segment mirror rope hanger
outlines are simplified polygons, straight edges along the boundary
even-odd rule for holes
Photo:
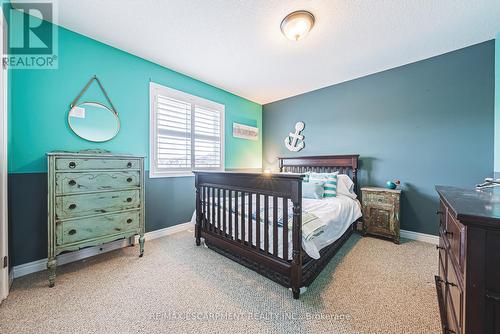
[[[119,115],[115,108],[108,95],[100,81],[95,74],[88,82],[78,96],[74,99],[70,105],[71,109],[77,105],[77,103],[82,96],[87,90],[93,81],[95,80],[98,84],[105,97],[109,103],[115,115]]]

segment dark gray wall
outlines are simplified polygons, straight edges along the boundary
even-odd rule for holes
[[[397,178],[402,181],[403,196],[401,225],[402,229],[437,235],[437,227],[435,213],[438,204],[434,186],[438,184],[452,185],[469,188],[493,173],[494,141],[494,41],[489,41],[443,55],[290,98],[264,105],[263,126],[263,167],[277,166],[276,156],[343,154],[360,153],[362,161],[360,180],[361,185],[384,185],[386,180]],[[286,150],[283,143],[284,138],[298,120],[305,122],[306,148],[297,154]]]
[[[9,241],[10,265],[15,266],[47,257],[47,173],[18,173],[9,175]],[[146,232],[152,231],[189,221],[194,211],[195,192],[194,187],[194,177],[155,178],[150,180],[146,172],[146,182],[145,186],[146,196],[145,200],[146,208]]]

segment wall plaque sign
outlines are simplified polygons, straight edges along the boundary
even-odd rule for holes
[[[256,141],[258,140],[259,129],[256,127],[254,127],[238,123],[233,123],[233,137],[238,138]]]

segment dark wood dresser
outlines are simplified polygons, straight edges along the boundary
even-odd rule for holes
[[[436,278],[439,304],[443,326],[443,333],[484,334],[500,334],[500,189],[490,188],[482,191],[460,189],[453,187],[437,186],[436,189],[440,197],[439,218],[439,274]]]

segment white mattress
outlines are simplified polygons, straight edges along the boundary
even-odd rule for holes
[[[303,235],[302,242],[302,246],[304,250],[311,258],[320,259],[320,250],[334,242],[342,236],[353,222],[362,216],[360,204],[358,200],[342,195],[335,197],[320,199],[303,199],[302,204],[303,212],[311,213],[317,216],[321,223],[321,228],[315,231],[315,235],[307,239]],[[278,226],[278,256],[283,258],[282,241],[283,236],[282,227]],[[272,252],[273,248],[272,240],[273,226],[272,217],[269,217],[269,251]],[[287,255],[287,259],[292,259],[292,233],[289,228],[288,237],[289,250]],[[264,250],[264,223],[261,221],[260,226],[261,238],[259,247]],[[256,223],[253,219],[252,230],[252,244],[256,247]],[[233,238],[236,238],[235,233],[234,214],[233,212],[232,232]],[[245,233],[245,241],[249,242],[248,223]],[[226,222],[229,222],[229,212],[226,212]],[[238,239],[241,239],[242,233],[238,230]],[[195,212],[191,220],[195,223]],[[226,226],[226,231],[229,235],[229,226]],[[253,209],[255,215],[255,203]],[[241,215],[238,220],[241,222]],[[292,212],[290,207],[288,212]],[[248,216],[244,218],[248,221]],[[245,204],[248,205],[248,199]]]

